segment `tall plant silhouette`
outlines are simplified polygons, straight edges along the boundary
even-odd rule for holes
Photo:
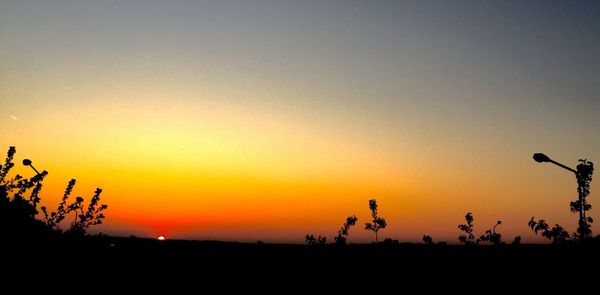
[[[88,205],[87,210],[84,210],[83,202],[84,202],[83,198],[79,197],[76,198],[76,202],[73,208],[75,213],[76,213],[76,217],[71,227],[70,232],[74,234],[83,235],[87,233],[87,230],[90,226],[95,225],[102,224],[102,220],[106,217],[103,213],[104,210],[107,209],[107,205],[103,204],[99,205],[100,197],[103,189],[97,188],[93,196]]]
[[[387,225],[386,220],[383,218],[378,216],[378,214],[377,210],[378,206],[376,200],[377,199],[373,199],[369,200],[369,207],[371,211],[372,221],[372,223],[366,223],[365,225],[365,229],[368,230],[373,231],[375,234],[375,238],[376,244],[378,241],[378,231],[385,228]]]
[[[592,233],[590,223],[593,223],[593,219],[586,216],[586,212],[592,209],[591,204],[587,203],[586,197],[590,194],[590,184],[592,179],[592,175],[594,170],[593,163],[584,159],[580,159],[577,168],[577,174],[576,172],[578,187],[578,199],[574,201],[570,202],[570,206],[571,212],[579,214],[579,218],[577,231],[574,237],[583,240],[590,238]]]
[[[358,219],[354,214],[353,216],[347,217],[346,221],[338,232],[338,234],[334,239],[336,244],[340,245],[344,245],[346,244],[347,236],[349,235],[349,231],[351,227],[355,225],[358,220]]]
[[[462,243],[468,245],[472,245],[476,243],[474,234],[473,233],[473,223],[474,219],[472,214],[473,213],[469,212],[465,215],[466,224],[460,224],[458,225],[458,229],[465,233],[461,234],[458,239]]]

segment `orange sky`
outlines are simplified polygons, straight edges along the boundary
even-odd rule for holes
[[[374,236],[363,229],[369,217],[368,200],[375,197],[389,226],[379,236],[419,242],[423,234],[455,243],[466,212],[473,212],[478,236],[502,219],[499,229],[507,241],[520,234],[526,242],[544,240],[534,237],[526,225],[532,215],[574,231],[578,218],[569,211],[569,202],[577,197],[575,177],[557,168],[533,163],[532,153],[541,151],[573,167],[579,158],[600,159],[599,115],[599,44],[597,20],[574,7],[502,7],[417,4],[348,4],[342,9],[331,4],[305,3],[270,5],[258,0],[255,5],[222,1],[160,3],[87,4],[4,1],[0,4],[0,123],[0,149],[17,146],[17,162],[29,157],[37,168],[49,171],[41,201],[51,208],[55,207],[69,179],[78,179],[74,194],[89,199],[97,186],[103,189],[102,201],[108,204],[106,224],[93,229],[111,234],[253,241],[302,242],[307,232],[332,238],[348,216],[355,214],[360,222],[351,231],[349,242],[370,241]],[[594,183],[590,203],[595,204]]]

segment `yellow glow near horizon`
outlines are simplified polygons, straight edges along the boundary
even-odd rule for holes
[[[386,158],[376,151],[366,150],[340,135],[333,137],[318,128],[309,129],[296,122],[269,119],[267,114],[250,114],[245,110],[228,110],[223,115],[200,109],[173,110],[164,105],[146,108],[117,105],[91,107],[83,114],[60,109],[46,114],[44,127],[47,131],[33,138],[17,135],[34,133],[39,126],[34,122],[32,127],[18,127],[11,136],[21,146],[30,147],[24,151],[18,146],[18,155],[26,154],[35,159],[35,163],[51,172],[44,194],[55,197],[44,201],[52,208],[59,199],[63,187],[55,182],[59,176],[66,180],[75,176],[79,181],[75,191],[85,196],[90,194],[78,189],[83,185],[100,185],[104,190],[104,199],[110,206],[112,218],[131,224],[142,223],[156,227],[153,231],[168,230],[196,226],[201,228],[222,226],[231,227],[244,223],[267,226],[275,219],[312,223],[309,219],[322,220],[338,220],[341,216],[311,217],[307,215],[324,208],[331,211],[333,204],[361,201],[375,191],[389,190],[393,169]],[[351,209],[341,206],[337,211],[353,214]],[[95,179],[99,184],[89,182]]]

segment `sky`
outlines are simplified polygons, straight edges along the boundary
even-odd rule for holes
[[[363,228],[370,219],[368,199],[377,199],[380,214],[389,224],[378,236],[415,242],[427,233],[436,241],[457,242],[458,226],[468,211],[474,214],[476,236],[503,220],[497,229],[507,241],[520,234],[525,242],[545,242],[526,226],[532,215],[575,231],[578,217],[569,211],[569,202],[577,197],[575,177],[566,170],[532,161],[533,152],[542,152],[573,168],[579,159],[600,160],[600,4],[589,1],[114,1],[0,1],[0,151],[17,146],[16,161],[29,157],[37,169],[50,171],[41,195],[43,204],[55,209],[70,178],[78,179],[74,194],[89,200],[97,186],[104,190],[101,201],[108,204],[105,223],[91,231],[116,235],[242,241],[303,242],[307,233],[327,236],[331,241],[347,217],[355,214],[360,221],[350,232],[349,242],[370,242],[375,236]],[[589,203],[597,204],[593,181]],[[15,172],[31,175],[32,171],[19,167]],[[593,207],[590,216],[599,216]]]

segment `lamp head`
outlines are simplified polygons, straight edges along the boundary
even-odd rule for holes
[[[546,162],[550,162],[550,158],[544,154],[542,153],[535,153],[533,156],[533,158],[536,162],[541,163]]]
[[[31,166],[32,165],[32,161],[28,159],[24,159],[23,161],[23,165],[27,166]]]

